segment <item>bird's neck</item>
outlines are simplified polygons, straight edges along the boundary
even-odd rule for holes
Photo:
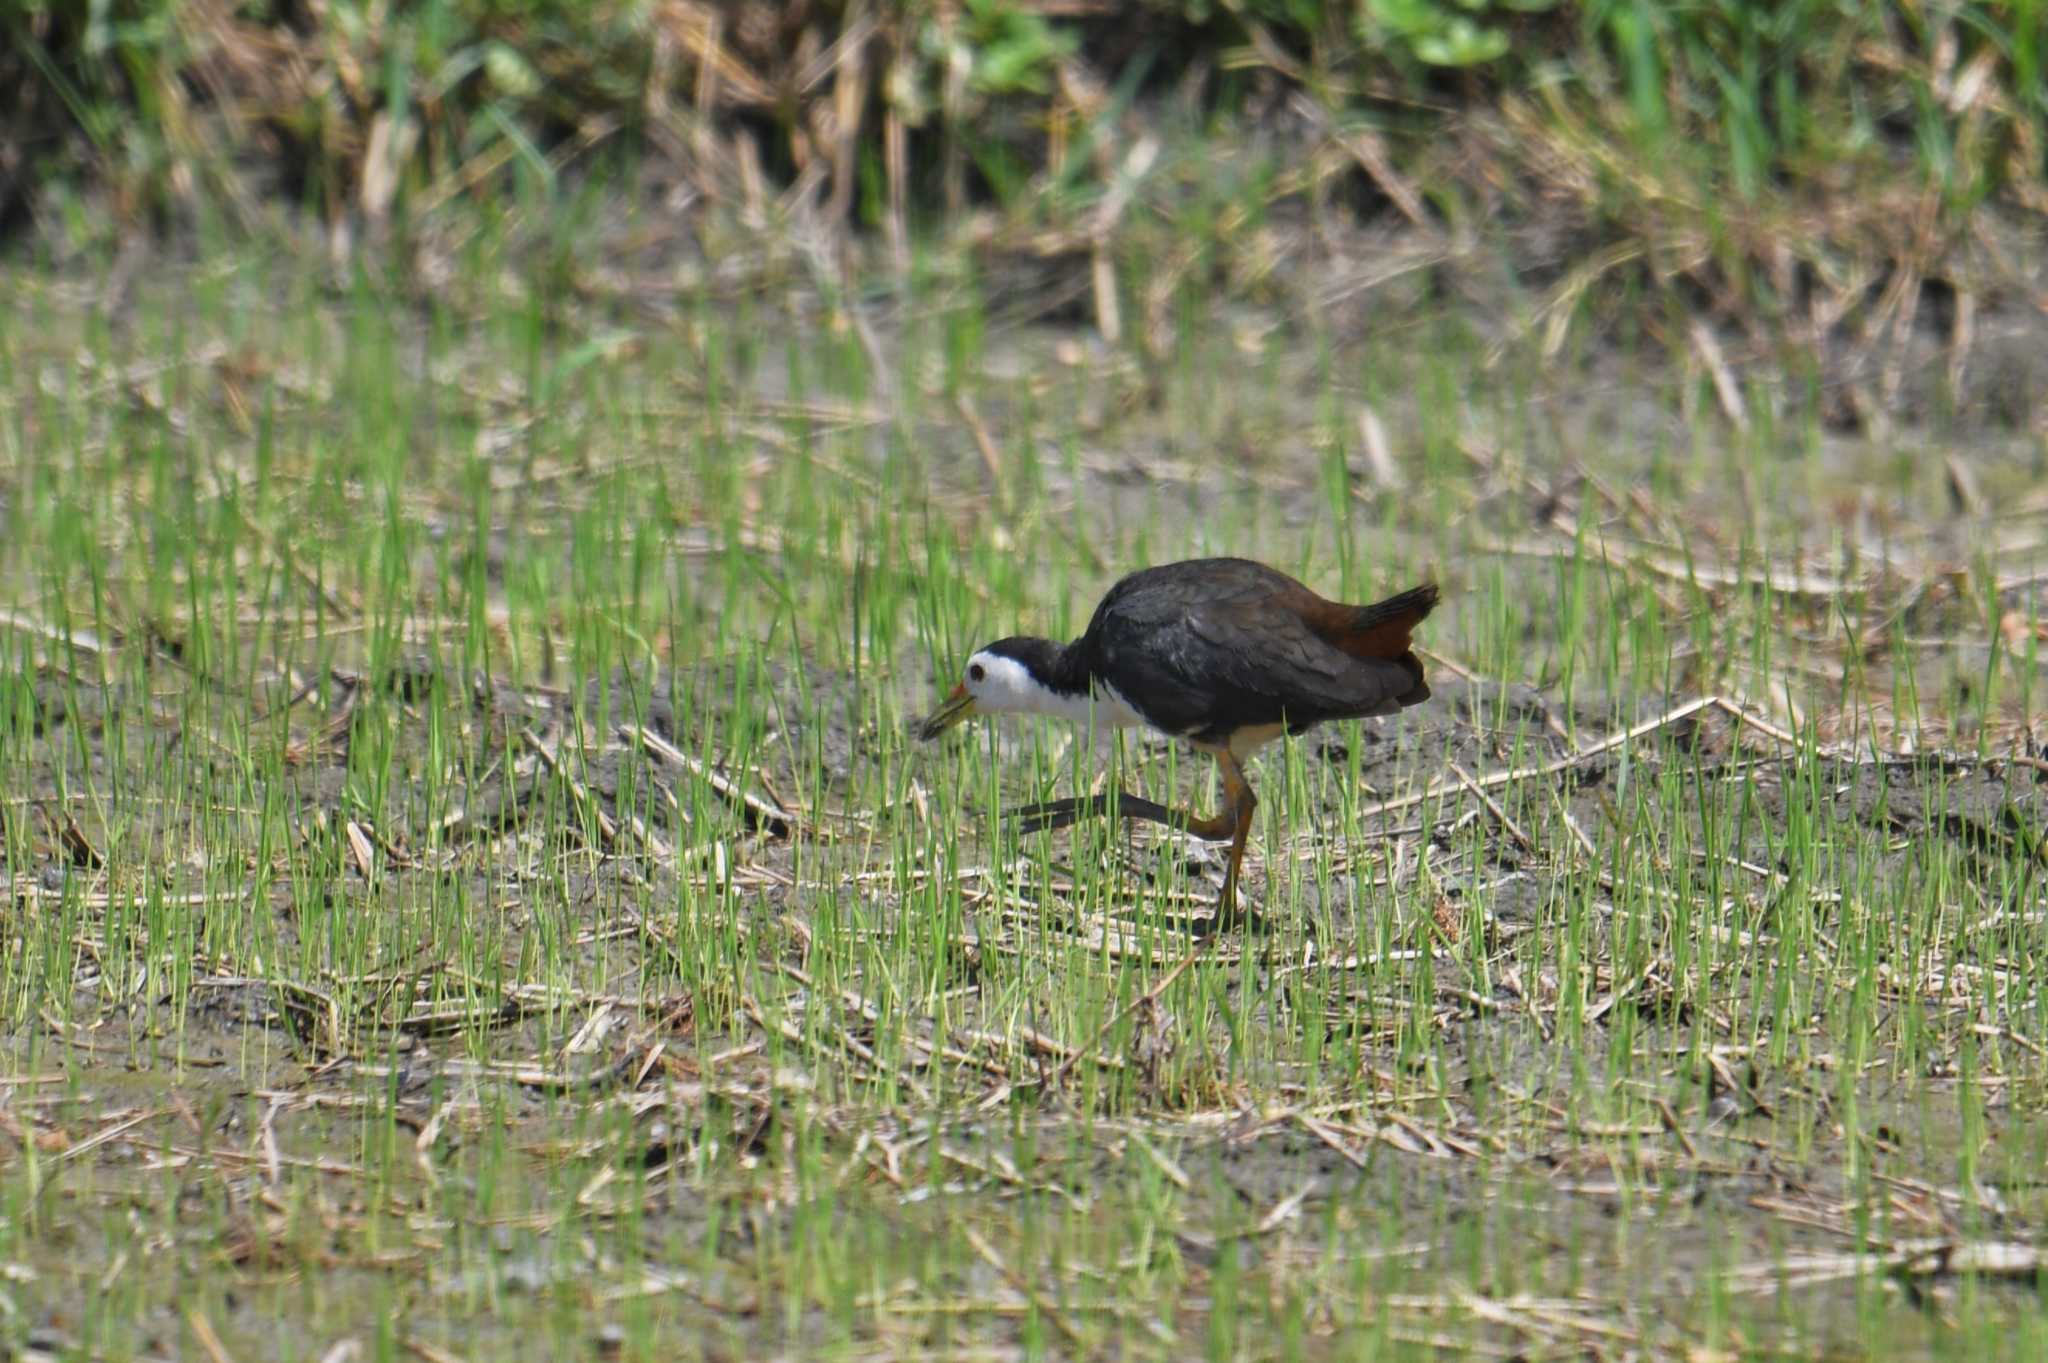
[[[1081,639],[1064,645],[1048,640],[1048,660],[1038,678],[1047,689],[1062,696],[1072,696],[1087,700],[1091,692],[1091,673],[1086,649]]]
[[[1087,652],[1080,641],[1064,645],[1052,640],[1031,640],[1033,647],[1024,663],[1030,686],[1012,702],[1016,709],[1058,717],[1081,723],[1089,722],[1093,697]]]

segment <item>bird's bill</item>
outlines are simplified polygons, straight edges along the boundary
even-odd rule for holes
[[[925,721],[920,731],[920,739],[928,741],[976,714],[976,701],[963,684],[955,687],[938,709]]]

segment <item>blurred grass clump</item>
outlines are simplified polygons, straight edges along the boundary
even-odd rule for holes
[[[1580,318],[1588,291],[1620,288],[1719,313],[1769,344],[1912,325],[1925,286],[1983,296],[2011,278],[2011,225],[2036,232],[2048,205],[2048,93],[2041,70],[2048,6],[2039,0],[1858,4],[1832,0],[1596,0],[1149,0],[1135,7],[1078,0],[765,0],[731,5],[678,0],[271,0],[0,0],[0,224],[105,234],[220,212],[247,226],[278,200],[301,203],[334,228],[418,223],[439,211],[605,165],[655,171],[700,211],[739,207],[751,227],[788,219],[883,233],[896,246],[929,227],[1036,242],[1041,253],[1194,221],[1213,234],[1293,196],[1318,204],[1341,190],[1364,214],[1451,243],[1488,231],[1519,245],[1512,263],[1543,285],[1553,345]],[[1202,154],[1280,128],[1265,154],[1285,172],[1240,178],[1254,204],[1224,218],[1186,208],[1210,192]],[[1203,151],[1159,158],[1153,148],[1194,142]]]

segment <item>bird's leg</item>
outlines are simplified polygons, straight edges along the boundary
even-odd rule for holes
[[[1216,753],[1224,783],[1225,805],[1213,823],[1218,825],[1229,824],[1228,831],[1216,835],[1229,837],[1231,845],[1224,884],[1219,898],[1216,916],[1209,931],[1213,932],[1226,930],[1237,925],[1241,918],[1237,905],[1237,885],[1246,844],[1253,822],[1257,801],[1237,758],[1226,749]]]
[[[1060,829],[1088,818],[1106,817],[1113,811],[1123,819],[1150,821],[1171,827],[1208,841],[1227,841],[1237,835],[1233,810],[1228,805],[1215,817],[1205,819],[1125,791],[1108,791],[1081,797],[1071,797],[1023,806],[1008,811],[1008,816],[1019,820],[1019,831],[1026,834]]]
[[[1149,821],[1185,828],[1188,816],[1129,792],[1109,791],[1081,797],[1066,798],[1019,807],[1007,813],[1020,821],[1020,832],[1027,833],[1056,830],[1085,819],[1109,816],[1113,807],[1122,818]]]
[[[1019,821],[1021,833],[1057,830],[1086,818],[1105,817],[1113,811],[1122,818],[1160,823],[1207,841],[1226,841],[1231,843],[1226,875],[1211,933],[1233,926],[1240,920],[1236,902],[1236,887],[1257,801],[1237,759],[1226,750],[1215,750],[1224,785],[1224,804],[1214,817],[1204,818],[1127,792],[1111,791],[1026,805],[1008,812]]]

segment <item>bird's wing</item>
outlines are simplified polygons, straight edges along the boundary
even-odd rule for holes
[[[1126,599],[1105,623],[1099,643],[1102,668],[1151,723],[1170,733],[1220,740],[1231,726],[1285,723],[1296,729],[1326,719],[1390,713],[1399,708],[1398,698],[1413,691],[1421,678],[1411,660],[1353,658],[1322,640],[1297,611],[1277,602],[1266,583],[1246,582],[1242,591],[1222,590],[1214,580],[1178,590],[1157,589]]]
[[[1245,695],[1259,697],[1295,727],[1331,718],[1392,713],[1400,708],[1398,698],[1413,689],[1420,677],[1412,660],[1355,657],[1331,645],[1296,611],[1265,601],[1207,603],[1187,612],[1186,630],[1203,645],[1207,665]]]

